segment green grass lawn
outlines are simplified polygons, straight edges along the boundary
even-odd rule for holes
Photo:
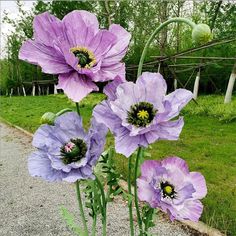
[[[217,96],[203,96],[198,101],[199,105],[197,106],[192,102],[184,109],[183,113],[185,117],[185,125],[178,141],[161,141],[156,143],[151,146],[152,159],[160,159],[169,156],[175,155],[184,158],[188,163],[191,171],[200,171],[206,178],[208,189],[208,195],[203,201],[205,208],[201,220],[212,226],[213,226],[230,235],[236,235],[236,122],[228,122],[233,121],[236,114],[236,101],[234,100],[232,104],[226,106],[222,105],[223,97]],[[29,97],[13,97],[11,98],[1,97],[1,105],[0,116],[4,119],[25,129],[32,132],[36,130],[39,125],[39,118],[47,111],[57,112],[65,107],[75,109],[74,104],[68,101],[66,97],[62,95],[51,96]],[[88,98],[84,99],[81,105],[81,113],[83,117],[85,126],[88,127],[93,106],[105,97],[99,94],[91,94]],[[127,159],[119,155],[115,159],[118,168],[126,177],[127,165]],[[108,144],[113,143],[112,135],[108,135]]]

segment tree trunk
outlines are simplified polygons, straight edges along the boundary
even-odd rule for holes
[[[24,86],[22,86],[23,95],[26,96],[26,94]]]
[[[33,85],[32,92],[32,96],[35,96],[35,85]]]
[[[54,94],[58,94],[57,89],[55,83],[54,86]]]
[[[194,85],[193,94],[193,98],[196,100],[198,96],[199,85],[200,79],[200,67],[199,70],[197,73]]]
[[[232,70],[228,84],[226,93],[224,101],[225,105],[227,103],[230,103],[231,102],[233,90],[236,77],[236,61],[235,63]]]

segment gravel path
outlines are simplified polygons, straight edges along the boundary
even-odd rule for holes
[[[31,138],[27,136],[19,131],[4,124],[0,123],[0,236],[66,236],[73,235],[60,216],[59,209],[61,205],[65,206],[76,215],[79,216],[77,209],[77,205],[74,186],[66,183],[48,183],[37,178],[33,178],[28,175],[27,164],[27,157],[32,150],[31,143]],[[129,236],[129,231],[128,212],[126,207],[122,200],[118,199],[108,207],[108,236]],[[179,224],[170,224],[166,219],[159,217],[157,226],[154,231],[153,235],[166,236],[180,236],[199,235],[184,229]],[[102,232],[100,223],[98,226],[98,232]],[[87,223],[91,226],[91,221]]]

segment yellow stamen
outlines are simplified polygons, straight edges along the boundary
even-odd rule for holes
[[[137,114],[138,118],[144,120],[144,119],[148,119],[149,117],[149,113],[145,110],[140,110]]]
[[[164,187],[164,189],[165,193],[170,194],[173,192],[173,188],[170,186],[168,185]]]
[[[92,67],[95,63],[96,65],[96,59],[92,51],[91,51],[85,47],[81,47],[77,46],[77,47],[70,48],[70,52],[74,53],[77,52],[83,53],[88,55],[88,59],[91,61],[83,67],[83,68],[87,68],[87,69]],[[78,66],[80,68],[82,68],[81,66],[79,63]]]

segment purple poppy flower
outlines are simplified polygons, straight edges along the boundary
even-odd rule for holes
[[[203,204],[198,200],[205,197],[207,193],[206,183],[204,178],[199,172],[189,172],[188,166],[184,160],[178,157],[169,157],[162,161],[146,160],[141,166],[141,177],[137,179],[138,191],[138,196],[140,200],[148,203],[153,208],[160,208],[169,215],[172,222],[174,219],[181,220],[185,220],[198,221],[203,211]]]
[[[121,61],[126,53],[131,36],[126,30],[119,25],[113,23],[108,30],[100,30],[98,21],[95,15],[86,11],[81,10],[79,11],[76,10],[66,15],[62,20],[60,20],[46,12],[35,17],[33,25],[34,29],[34,40],[29,40],[24,43],[20,49],[19,58],[42,67],[43,72],[51,74],[59,74],[58,88],[63,89],[67,96],[77,103],[88,94],[94,90],[99,90],[94,82],[102,82],[112,80],[118,75],[124,78],[125,74],[125,65]]]
[[[141,146],[145,147],[159,139],[172,140],[177,140],[184,124],[182,117],[177,120],[171,120],[175,117],[178,116],[180,111],[192,98],[192,94],[190,91],[183,89],[178,89],[170,94],[166,95],[167,85],[161,74],[145,72],[138,78],[136,83],[130,82],[115,81],[109,84],[109,88],[105,91],[108,96],[108,100],[104,101],[95,107],[93,115],[97,121],[104,124],[112,131],[115,136],[115,145],[116,151],[128,157],[135,151],[137,147]]]
[[[82,179],[94,178],[93,171],[93,166],[95,165],[103,150],[105,142],[105,137],[108,129],[103,125],[97,123],[95,119],[92,119],[92,124],[88,133],[86,134],[82,126],[82,119],[74,112],[68,112],[56,118],[54,126],[48,125],[42,125],[36,132],[33,139],[33,146],[37,148],[38,150],[32,153],[28,161],[28,167],[30,175],[40,177],[48,181],[60,181],[64,180],[68,182],[73,182]]]

